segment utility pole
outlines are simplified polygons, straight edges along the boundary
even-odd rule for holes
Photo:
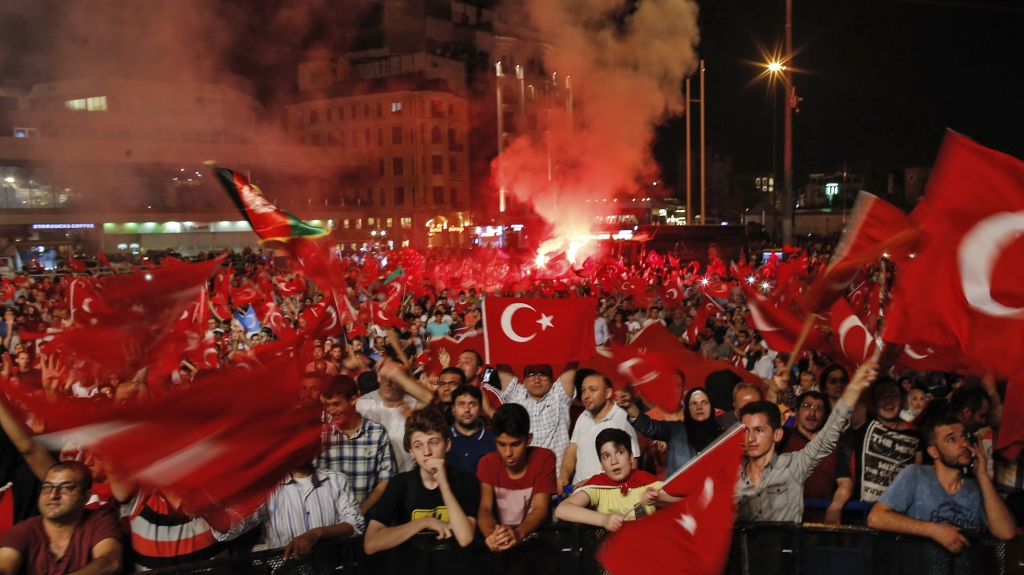
[[[686,223],[691,226],[694,220],[691,201],[692,195],[692,164],[691,137],[691,101],[690,78],[685,79],[685,100],[686,104],[685,115],[685,127],[686,135],[685,139],[686,195]]]
[[[706,187],[706,169],[705,146],[705,83],[704,78],[705,74],[704,59],[699,62],[700,68],[700,161],[701,165],[700,170],[701,176],[700,181],[701,203],[701,225],[706,225],[706,217],[705,213],[706,205],[705,197]]]
[[[502,175],[501,162],[501,156],[504,146],[504,134],[503,113],[502,90],[501,82],[502,72],[502,66],[501,62],[496,62],[496,92],[497,114],[498,157],[497,166],[499,190],[499,212],[503,214],[506,210],[506,192]]]
[[[792,117],[796,99],[795,90],[792,84],[792,20],[792,0],[786,0],[785,45],[785,77],[786,99],[784,104],[784,203],[782,228],[783,238],[783,245],[792,244],[793,240],[794,208],[792,150]]]

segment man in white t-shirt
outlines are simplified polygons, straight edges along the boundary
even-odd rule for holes
[[[585,410],[577,419],[569,445],[562,460],[558,478],[559,491],[571,483],[575,485],[603,472],[595,445],[596,436],[603,430],[609,428],[621,429],[631,437],[633,453],[640,453],[639,445],[635,431],[628,421],[627,413],[612,400],[613,389],[610,381],[599,372],[583,378],[581,395]]]
[[[362,416],[383,426],[389,435],[399,472],[411,471],[415,465],[415,460],[405,449],[403,441],[405,436],[405,421],[412,411],[425,407],[433,401],[433,393],[407,374],[403,366],[391,360],[384,360],[379,369],[379,390],[361,396],[356,403],[356,411]]]

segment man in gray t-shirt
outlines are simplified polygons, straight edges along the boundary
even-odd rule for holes
[[[868,519],[868,525],[873,528],[930,537],[954,553],[959,553],[969,543],[960,530],[977,531],[985,524],[994,536],[1004,540],[1012,539],[1016,530],[1015,521],[987,475],[984,450],[955,418],[940,418],[925,425],[923,431],[928,453],[934,460],[933,466],[911,465],[901,472],[873,507]],[[981,471],[965,476],[965,470],[973,464],[973,469]]]

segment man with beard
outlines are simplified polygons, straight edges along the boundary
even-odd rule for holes
[[[319,373],[313,372],[308,372],[303,374],[299,381],[298,391],[299,399],[299,406],[306,409],[315,409],[324,410],[320,399],[323,387],[323,378]]]
[[[582,379],[581,394],[585,410],[577,419],[569,445],[562,460],[558,478],[558,487],[559,491],[571,483],[578,484],[594,476],[603,472],[597,451],[593,447],[598,434],[604,429],[613,428],[622,430],[629,436],[632,443],[632,453],[640,453],[636,432],[628,421],[627,413],[612,400],[612,383],[600,373],[594,373]]]
[[[465,385],[466,381],[464,373],[458,367],[447,367],[442,370],[438,377],[437,388],[437,396],[434,406],[440,410],[445,417],[449,425],[455,424],[455,417],[453,413],[454,402],[453,391],[460,386]],[[475,473],[475,469],[470,470]]]
[[[101,574],[121,573],[122,559],[121,531],[115,517],[106,510],[87,511],[85,505],[91,494],[92,478],[88,468],[77,462],[61,462],[52,466],[46,474],[40,490],[39,501],[40,516],[30,518],[14,526],[0,540],[0,572],[5,575],[14,573],[39,574],[82,572]]]
[[[954,415],[925,423],[923,431],[928,453],[935,460],[932,466],[912,465],[901,472],[873,507],[868,518],[868,525],[873,528],[930,537],[954,553],[960,553],[970,543],[960,531],[978,531],[985,524],[993,536],[1006,540],[1012,539],[1017,531],[1014,519],[985,472],[986,466],[985,453],[976,439]],[[968,476],[964,470],[973,464],[973,471]]]
[[[475,474],[480,460],[487,454],[496,451],[494,435],[485,426],[480,414],[482,395],[479,389],[463,384],[448,393],[450,404],[449,410],[455,422],[451,426],[452,446],[445,456],[446,462],[449,466],[460,468]]]
[[[824,458],[804,484],[804,499],[828,500],[832,502],[826,510],[805,508],[803,518],[804,522],[837,524],[841,522],[841,514],[843,507],[852,495],[853,489],[849,460],[838,457],[840,449],[836,448],[833,452]],[[796,415],[796,425],[788,430],[780,446],[780,453],[788,453],[801,450],[814,439],[829,415],[828,401],[824,394],[814,391],[807,391],[798,396],[795,403]]]
[[[903,389],[895,380],[886,379],[878,382],[872,389],[874,414],[868,416],[866,423],[848,432],[844,442],[842,458],[853,461],[857,474],[857,487],[854,492],[862,501],[876,502],[903,469],[912,464],[921,464],[923,460],[921,437],[912,425],[900,418]]]

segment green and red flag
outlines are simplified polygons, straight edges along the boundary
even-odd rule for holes
[[[263,242],[276,241],[284,242],[290,239],[299,237],[313,239],[328,235],[330,230],[312,225],[278,208],[267,200],[259,188],[248,181],[243,175],[228,169],[219,167],[211,160],[205,164],[212,169],[232,200],[251,225],[253,230]]]

